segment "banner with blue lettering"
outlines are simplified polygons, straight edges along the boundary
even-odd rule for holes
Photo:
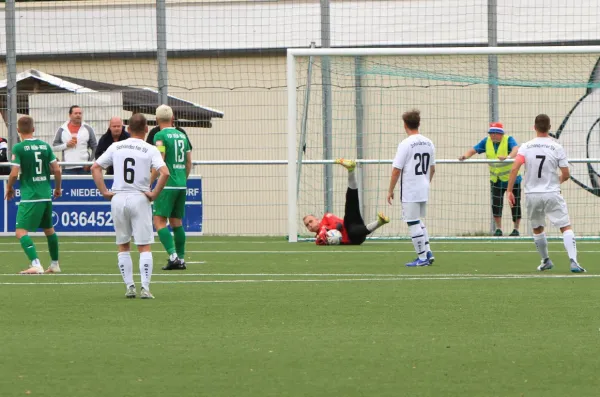
[[[114,234],[114,230],[110,202],[105,200],[97,189],[90,176],[63,176],[62,186],[63,190],[62,197],[53,200],[53,222],[55,230],[66,235],[87,235]],[[191,235],[200,235],[202,231],[203,208],[202,201],[202,179],[198,176],[190,176],[187,185],[186,212],[183,225],[187,233]],[[15,185],[16,197],[10,201],[5,201],[0,208],[0,234],[13,234],[15,230],[16,215],[20,196],[18,181]],[[0,182],[0,195],[4,198],[6,186],[6,177]],[[106,182],[109,187],[112,182],[109,176],[105,176]]]

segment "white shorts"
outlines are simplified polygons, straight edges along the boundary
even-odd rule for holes
[[[403,218],[405,222],[414,222],[420,220],[426,216],[426,208],[427,202],[402,202],[402,208]]]
[[[532,228],[545,227],[545,218],[547,217],[554,226],[560,228],[570,225],[570,221],[566,203],[563,197],[558,193],[531,193],[526,195],[526,206],[529,220]]]
[[[111,210],[114,227],[116,234],[116,244],[124,244],[130,242],[133,235],[135,245],[146,245],[154,243],[154,235],[152,221],[152,211],[151,204],[147,197],[142,193],[118,193],[111,199]]]

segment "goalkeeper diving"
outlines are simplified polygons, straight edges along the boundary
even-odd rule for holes
[[[305,227],[311,232],[316,233],[316,245],[333,245],[329,242],[327,232],[331,230],[338,230],[342,236],[340,244],[349,245],[360,245],[365,241],[367,236],[380,227],[390,222],[389,218],[379,211],[377,220],[366,225],[360,213],[358,189],[356,174],[356,162],[352,160],[338,159],[334,162],[343,166],[348,170],[348,188],[346,193],[345,210],[344,218],[342,219],[330,213],[325,213],[322,219],[318,219],[313,215],[306,215],[303,219]]]

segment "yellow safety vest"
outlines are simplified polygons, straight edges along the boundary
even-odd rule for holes
[[[491,182],[494,183],[499,179],[503,182],[508,182],[510,172],[512,168],[512,163],[491,163],[489,164]],[[486,155],[487,159],[494,160],[498,159],[499,156],[508,157],[508,136],[504,135],[498,147],[498,151],[494,151],[494,145],[492,139],[488,136],[486,143]]]

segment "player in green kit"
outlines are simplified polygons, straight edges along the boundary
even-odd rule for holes
[[[187,136],[173,127],[173,111],[168,105],[160,105],[156,111],[156,120],[161,130],[154,136],[154,143],[161,153],[170,172],[170,176],[165,187],[153,204],[153,223],[162,244],[169,255],[168,264],[161,269],[166,270],[186,270],[184,257],[186,236],[182,223],[185,211],[187,180],[192,167],[192,161],[191,150]],[[167,226],[167,218],[173,231],[173,237]]]
[[[14,185],[20,173],[20,198],[16,220],[16,236],[31,263],[30,267],[19,274],[43,274],[44,270],[39,260],[35,246],[28,234],[41,228],[46,236],[48,244],[51,262],[45,273],[60,273],[58,238],[53,227],[52,216],[52,197],[57,198],[61,196],[61,172],[60,167],[50,145],[43,141],[33,137],[34,127],[33,117],[24,116],[19,119],[17,128],[22,141],[13,147],[11,162],[13,166],[7,183],[5,200],[10,200],[15,197]],[[51,171],[55,178],[55,188],[53,193],[50,181]]]

